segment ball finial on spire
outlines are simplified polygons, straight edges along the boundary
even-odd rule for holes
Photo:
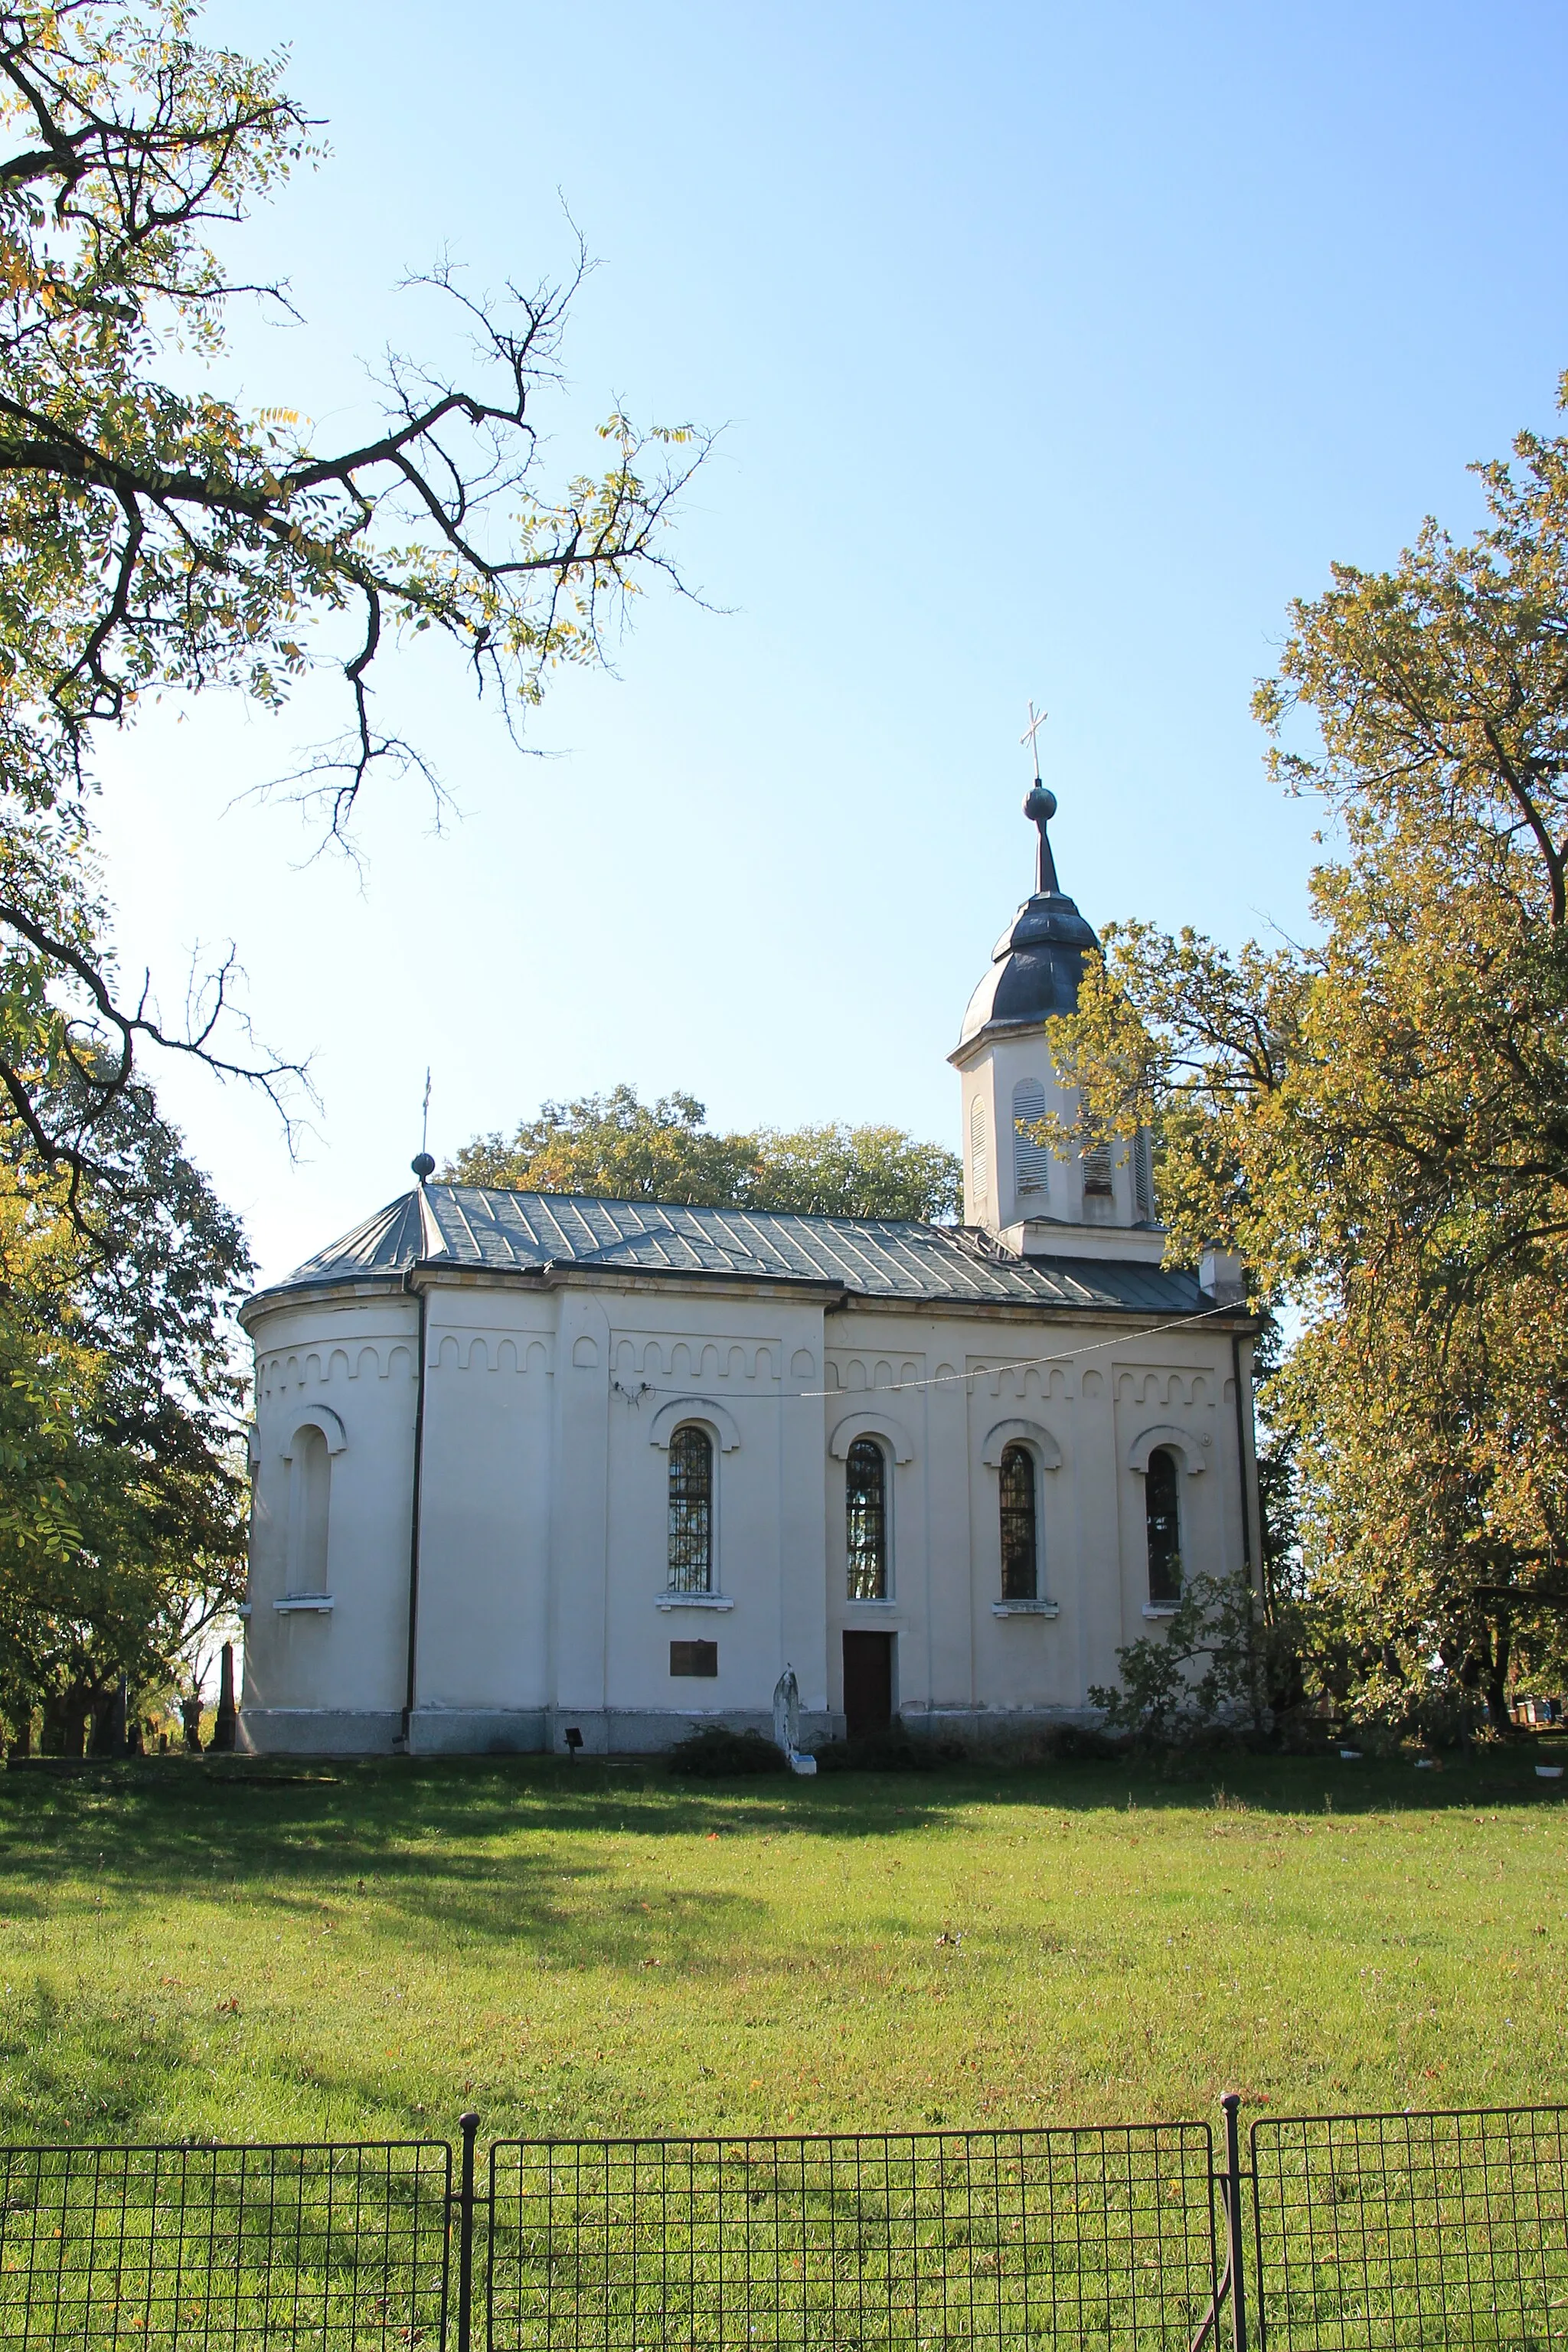
[[[1023,803],[1024,814],[1038,829],[1038,844],[1036,896],[1059,895],[1059,886],[1047,832],[1048,820],[1057,813],[1058,802],[1054,793],[1037,780]]]
[[[422,1186],[435,1171],[436,1164],[434,1158],[426,1151],[421,1151],[411,1160],[411,1170]]]

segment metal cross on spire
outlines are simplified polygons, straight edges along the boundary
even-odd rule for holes
[[[1047,834],[1047,822],[1057,810],[1056,795],[1041,783],[1037,735],[1047,714],[1043,710],[1037,714],[1032,699],[1028,703],[1029,723],[1019,741],[1030,750],[1034,771],[1034,783],[1024,803],[1024,814],[1038,829],[1038,845],[1037,877],[1037,895],[1057,895],[1060,890]]]
[[[1039,757],[1037,739],[1039,729],[1044,724],[1048,714],[1043,710],[1037,714],[1032,699],[1028,703],[1029,722],[1019,742],[1027,747],[1030,754],[1035,780],[1039,782]]]
[[[431,1072],[427,1066],[422,1108],[422,1132],[421,1150],[410,1164],[422,1189],[434,1171],[437,1163],[428,1151],[428,1114],[431,1093]]]

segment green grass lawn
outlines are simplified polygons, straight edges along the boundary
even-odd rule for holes
[[[1410,1765],[1245,1759],[1173,1771],[1122,1765],[683,1786],[653,1766],[510,1761],[262,1766],[173,1759],[56,1778],[27,1770],[0,1777],[0,2137],[15,2140],[447,2134],[461,2106],[481,2110],[484,2136],[975,2125],[1205,2115],[1226,2087],[1280,2109],[1568,2100],[1568,1811],[1527,1749],[1418,1773]]]

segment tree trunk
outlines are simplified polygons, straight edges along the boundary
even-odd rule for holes
[[[1493,1729],[1505,1733],[1512,1727],[1508,1704],[1507,1685],[1511,1646],[1510,1633],[1505,1624],[1494,1625],[1485,1681],[1485,1694],[1489,1723]]]

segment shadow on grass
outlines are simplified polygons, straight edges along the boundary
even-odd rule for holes
[[[132,2141],[146,2135],[147,2119],[163,2113],[174,2087],[189,2081],[192,2054],[189,2037],[181,2021],[159,2018],[150,2003],[106,2007],[74,1988],[68,2001],[61,1999],[48,1976],[8,1987],[0,2009],[0,2138],[11,2145],[105,2140]]]
[[[1220,1811],[1264,1816],[1486,1813],[1563,1804],[1562,1785],[1536,1780],[1534,1747],[1454,1761],[1433,1772],[1405,1763],[1230,1756],[1002,1769],[977,1764],[926,1773],[839,1776],[817,1781],[681,1783],[651,1764],[569,1763],[551,1758],[338,1761],[319,1769],[182,1759],[97,1768],[65,1777],[15,1773],[0,1778],[0,1912],[19,1921],[57,1908],[50,1884],[89,1882],[119,1901],[148,1906],[205,1889],[323,1925],[368,1892],[376,1908],[363,1924],[410,1945],[468,1937],[525,1962],[634,1969],[668,1957],[697,1970],[769,1921],[770,1899],[718,1887],[649,1891],[622,1876],[615,1838],[775,1841],[781,1883],[813,1864],[795,1841],[898,1840],[1000,1809],[1045,1815]]]

